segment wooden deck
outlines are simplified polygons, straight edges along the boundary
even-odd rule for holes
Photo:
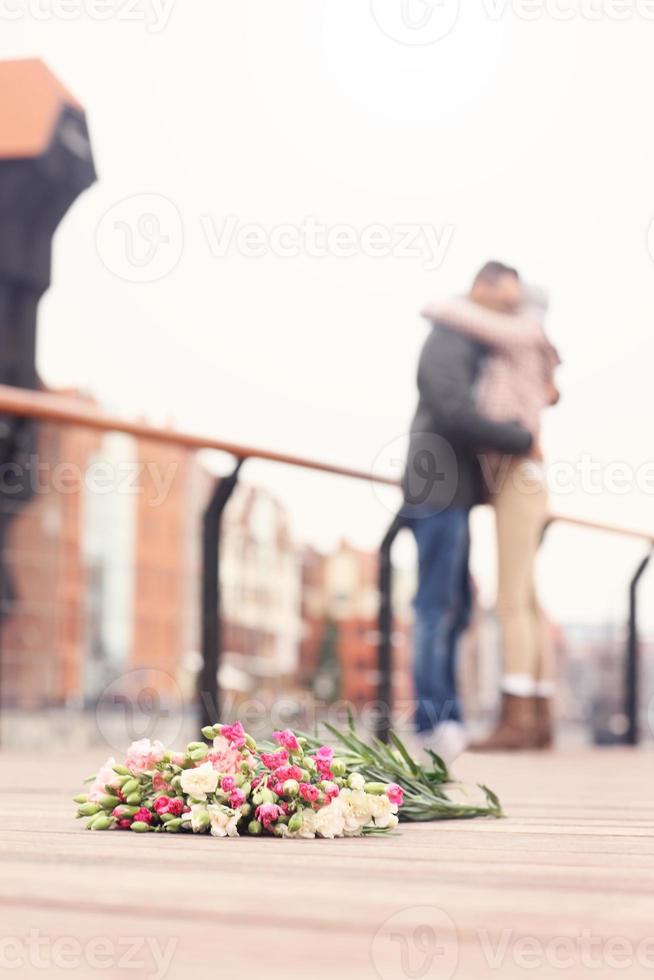
[[[480,980],[485,976],[503,978],[654,977],[654,754],[646,751],[603,750],[516,757],[464,757],[456,769],[463,779],[482,779],[499,792],[509,815],[506,820],[401,826],[401,835],[387,840],[339,841],[216,840],[190,837],[86,832],[74,820],[70,796],[80,790],[79,779],[102,761],[87,755],[70,760],[0,753],[0,976],[39,976],[196,978],[201,976],[244,979],[268,977],[405,980]]]

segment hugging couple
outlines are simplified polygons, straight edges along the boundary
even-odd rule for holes
[[[554,378],[559,359],[544,330],[547,296],[523,285],[516,270],[493,260],[480,269],[467,296],[429,304],[422,312],[432,326],[420,356],[418,371],[419,401],[412,424],[407,464],[403,481],[404,501],[402,517],[415,536],[420,564],[416,597],[413,663],[417,732],[421,743],[451,762],[465,747],[480,751],[544,749],[552,743],[553,664],[549,630],[537,599],[534,578],[535,559],[548,507],[539,434],[543,409],[559,400]],[[469,512],[478,503],[491,503],[495,511],[498,554],[497,610],[502,632],[503,659],[501,712],[495,728],[485,740],[468,746],[457,692],[456,663],[459,640],[469,621],[471,601],[469,570]]]

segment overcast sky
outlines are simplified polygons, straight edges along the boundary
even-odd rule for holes
[[[57,233],[53,286],[41,306],[39,368],[48,384],[83,386],[112,408],[228,439],[388,472],[397,464],[414,405],[415,363],[427,329],[417,313],[426,300],[465,289],[475,268],[490,256],[509,261],[551,293],[550,331],[564,358],[562,403],[546,418],[545,448],[567,484],[551,503],[559,511],[652,529],[654,473],[651,433],[654,262],[647,240],[654,209],[651,94],[654,89],[654,12],[645,0],[471,2],[403,0],[131,0],[0,0],[0,56],[42,56],[87,108],[100,182],[78,201]],[[556,616],[602,622],[621,611],[627,577],[643,547],[561,529],[553,533],[542,557],[542,591]],[[251,463],[243,476],[271,487],[289,503],[297,535],[327,545],[343,534],[365,547],[377,544],[397,500],[363,485]],[[492,591],[492,535],[484,515],[478,517],[474,566],[487,594]]]

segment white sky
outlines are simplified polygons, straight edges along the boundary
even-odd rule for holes
[[[463,289],[477,266],[490,256],[510,261],[552,293],[551,332],[564,357],[563,400],[546,421],[545,445],[549,458],[573,463],[584,453],[605,465],[622,460],[634,468],[654,458],[651,436],[653,261],[646,242],[654,210],[654,143],[650,134],[654,22],[646,0],[619,0],[627,19],[615,20],[611,0],[593,0],[600,19],[589,19],[590,0],[549,0],[534,21],[521,18],[518,5],[489,0],[467,3],[447,37],[417,46],[420,29],[402,27],[400,0],[163,0],[140,0],[129,20],[125,0],[103,0],[110,19],[96,20],[88,0],[0,0],[0,57],[42,56],[87,108],[101,182],[79,200],[56,236],[54,285],[41,306],[39,369],[49,385],[82,385],[115,409],[217,436],[362,467],[388,468],[414,411],[414,368],[426,328],[416,312],[428,298]],[[250,256],[233,245],[222,258],[212,252],[206,230],[211,224],[218,236],[227,217],[271,231],[278,225],[299,226],[308,216],[325,225],[370,226],[430,225],[446,250],[438,269],[425,268],[424,256]],[[543,554],[543,593],[556,616],[601,621],[621,612],[625,580],[643,548],[561,530],[553,534]],[[250,463],[244,475],[277,491],[289,504],[298,536],[327,545],[342,534],[367,547],[377,544],[395,503],[365,485]],[[588,517],[652,528],[653,480],[649,491],[559,494],[552,507]],[[169,238],[155,257],[163,277],[155,282],[126,281],[149,276],[146,241],[134,239],[135,266],[125,266],[123,225],[152,210]],[[492,541],[486,517],[478,518],[474,566],[488,594],[492,589]],[[410,0],[409,16],[425,18],[422,39],[456,13],[456,0],[444,0],[433,10],[421,0]],[[642,595],[653,599],[652,575]]]

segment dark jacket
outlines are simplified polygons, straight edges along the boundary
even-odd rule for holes
[[[528,453],[532,443],[532,435],[517,422],[497,423],[480,414],[476,408],[474,390],[487,349],[476,341],[439,323],[435,323],[421,353],[418,369],[419,402],[411,427],[407,465],[403,480],[405,503],[410,511],[412,507],[442,510],[450,506],[469,508],[485,499],[479,456],[490,451],[513,455]]]

